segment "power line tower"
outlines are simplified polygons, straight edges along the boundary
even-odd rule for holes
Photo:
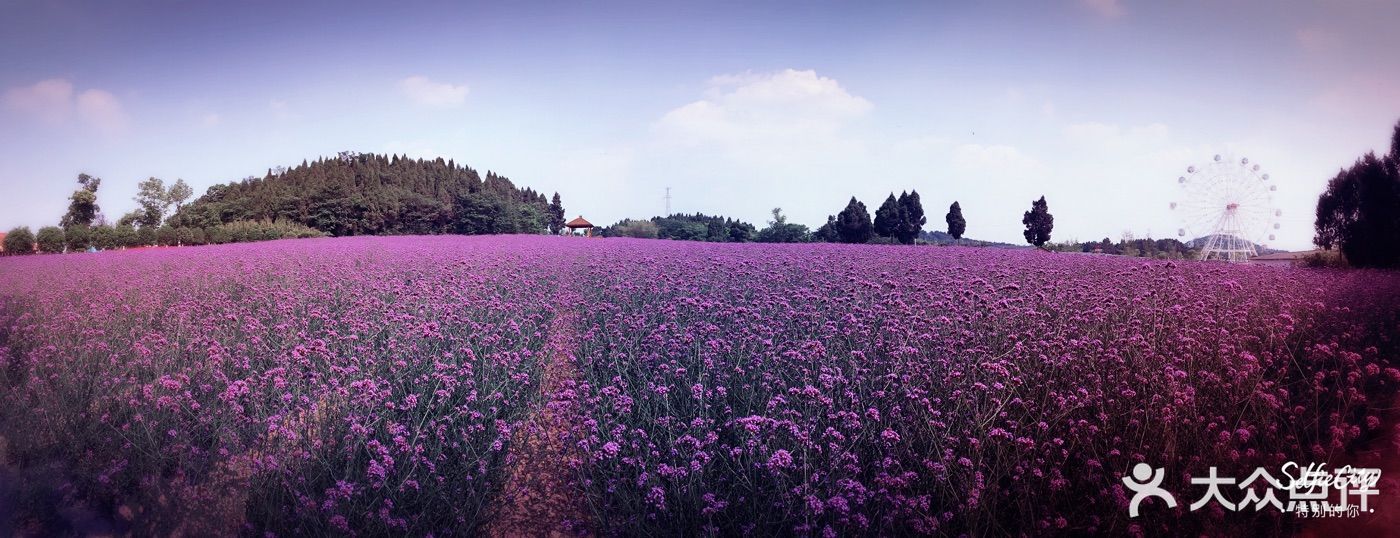
[[[671,187],[666,187],[666,190],[664,198],[665,202],[665,213],[662,217],[669,217],[671,214]]]

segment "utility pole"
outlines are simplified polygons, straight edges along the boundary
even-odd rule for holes
[[[662,217],[669,217],[671,214],[671,187],[667,186],[664,198],[665,202],[665,215]]]

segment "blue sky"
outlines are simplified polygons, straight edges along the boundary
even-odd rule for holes
[[[935,230],[952,200],[961,201],[971,237],[1020,242],[1020,213],[1043,194],[1056,217],[1055,240],[1174,236],[1179,224],[1168,208],[1183,169],[1219,153],[1251,157],[1279,183],[1275,204],[1284,213],[1274,246],[1305,249],[1311,241],[1311,208],[1327,179],[1367,150],[1384,148],[1400,112],[1400,4],[1393,2],[1157,2],[1096,1],[882,4],[804,2],[403,4],[240,2],[0,2],[0,227],[56,224],[80,171],[104,178],[98,201],[112,220],[134,207],[135,184],[146,176],[186,180],[199,195],[209,186],[344,150],[447,157],[563,197],[568,213],[600,223],[661,213],[665,186],[672,187],[673,211],[727,214],[763,225],[771,208],[780,205],[792,220],[817,226],[854,194],[873,209],[891,191],[918,189]]]

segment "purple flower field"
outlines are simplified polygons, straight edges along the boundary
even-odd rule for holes
[[[1131,520],[1121,477],[1138,461],[1166,468],[1165,488],[1186,494],[1211,465],[1234,477],[1281,462],[1353,462],[1360,448],[1396,438],[1389,409],[1400,380],[1400,274],[1370,271],[1289,270],[997,249],[879,246],[722,244],[614,239],[436,236],[297,240],[151,251],[0,259],[0,470],[18,531],[250,534],[464,535],[482,530],[512,462],[512,432],[548,400],[574,401],[578,417],[558,433],[580,456],[566,471],[588,515],[584,530],[601,535],[799,535],[1292,534],[1304,523],[1275,511],[1187,510],[1195,494],[1173,509],[1150,502]],[[553,319],[575,319],[569,395],[540,394]],[[1388,480],[1381,495],[1398,495]]]

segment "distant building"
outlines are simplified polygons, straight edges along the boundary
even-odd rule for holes
[[[1254,265],[1260,265],[1274,267],[1296,267],[1301,266],[1305,263],[1306,259],[1316,254],[1323,252],[1322,250],[1308,250],[1310,251],[1290,252],[1283,252],[1257,256],[1248,259],[1248,263]]]
[[[4,238],[6,237],[7,233],[3,232],[0,232],[0,253],[4,253]]]

